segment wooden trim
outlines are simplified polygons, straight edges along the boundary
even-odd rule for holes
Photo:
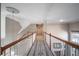
[[[51,35],[53,37],[65,43],[66,44],[75,48],[78,48],[79,50],[79,45],[72,42],[67,41],[63,39],[57,37],[53,35]],[[45,33],[49,35],[51,34],[49,34],[45,32]]]
[[[1,48],[1,55],[2,53],[2,52],[11,47],[18,43],[26,38],[27,38],[32,35],[34,34],[32,33],[28,35],[15,41],[8,44],[2,47]]]
[[[70,32],[79,32],[79,31],[70,30],[72,31]]]

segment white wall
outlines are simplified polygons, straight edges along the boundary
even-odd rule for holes
[[[25,34],[29,32],[35,32],[36,31],[36,27],[35,24],[31,24],[29,25],[18,34],[16,35],[18,35],[17,38],[20,37]]]
[[[67,41],[67,25],[63,24],[55,24],[57,25],[53,24],[48,24],[46,28],[46,32],[51,33],[51,34],[63,39],[66,39]]]
[[[6,18],[6,23],[5,23],[5,27],[4,30],[5,30],[5,39],[3,39],[1,40],[1,44],[3,46],[11,42],[14,41],[16,36],[18,36],[16,35],[17,33],[21,28],[20,24],[17,22],[16,21],[9,19]],[[5,29],[6,28],[6,29]]]
[[[70,30],[73,31],[79,31],[79,22],[75,22],[77,23],[71,23],[70,26]]]
[[[5,39],[5,22],[6,24],[5,15],[4,17],[2,13],[1,16],[1,38],[2,40]]]

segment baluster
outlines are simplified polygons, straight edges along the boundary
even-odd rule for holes
[[[0,56],[2,54],[1,47],[0,48]]]
[[[10,49],[10,57],[11,55],[11,47]]]
[[[50,34],[50,51],[51,49],[51,32]]]
[[[44,33],[45,39],[46,42],[46,33]]]
[[[32,36],[32,45],[33,43],[33,34]]]
[[[3,52],[4,56],[6,56],[6,50]]]
[[[17,51],[17,53],[16,53],[18,57],[19,54],[18,53],[18,45],[16,45],[17,49],[16,51]]]
[[[14,57],[15,55],[15,48],[16,48],[14,44]]]

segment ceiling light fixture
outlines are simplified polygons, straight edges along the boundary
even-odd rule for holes
[[[20,13],[19,12],[19,10],[13,7],[6,7],[6,10],[11,13],[16,14]]]
[[[64,22],[64,20],[62,19],[60,19],[60,22]]]

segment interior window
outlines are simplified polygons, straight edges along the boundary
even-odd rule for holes
[[[73,40],[70,40],[76,43],[79,44],[79,32],[72,32],[71,35],[71,39]]]
[[[53,43],[53,48],[59,49],[63,47],[62,46],[61,43]]]
[[[79,31],[73,31],[75,32],[71,32],[71,41],[72,41],[77,44],[79,44]],[[79,55],[79,49],[73,48],[71,48],[72,54],[74,56]]]

